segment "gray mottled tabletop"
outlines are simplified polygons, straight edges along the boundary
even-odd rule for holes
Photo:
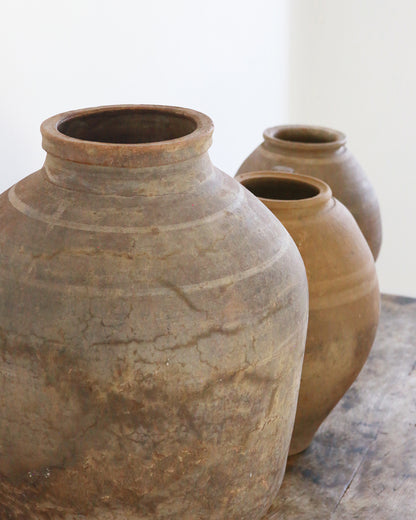
[[[305,452],[289,459],[286,474],[279,494],[264,520],[326,520],[349,520],[353,519],[372,520],[416,520],[416,299],[398,296],[382,295],[381,318],[376,340],[367,362],[356,381],[321,427],[312,444]]]

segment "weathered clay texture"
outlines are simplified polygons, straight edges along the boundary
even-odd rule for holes
[[[329,184],[335,197],[343,203],[350,211],[356,220],[369,245],[375,259],[377,259],[381,247],[382,231],[380,211],[375,192],[362,168],[346,146],[346,138],[343,133],[332,129],[317,126],[295,125],[282,125],[266,129],[263,134],[264,142],[246,159],[238,170],[237,174],[253,171],[268,170],[280,170],[284,167],[298,173],[316,177]]]
[[[169,520],[256,520],[265,513],[280,486],[293,426],[306,332],[308,296],[305,270],[299,253],[288,233],[263,205],[241,185],[212,166],[207,151],[211,143],[212,121],[201,113],[172,107],[126,106],[84,110],[55,116],[42,125],[43,147],[48,152],[44,166],[0,196],[0,276],[0,518],[10,520]]]
[[[240,175],[239,180],[258,197],[280,220],[292,236],[300,251],[305,264],[309,286],[309,321],[303,370],[296,418],[290,453],[298,453],[309,445],[317,429],[356,378],[368,355],[374,340],[379,317],[379,291],[374,261],[369,248],[352,215],[339,201],[332,197],[331,189],[323,181],[307,176],[276,172],[254,172]]]

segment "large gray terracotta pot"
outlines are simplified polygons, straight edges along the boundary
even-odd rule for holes
[[[257,520],[266,512],[281,483],[294,421],[307,323],[308,299],[305,269],[296,246],[280,223],[251,193],[211,164],[207,151],[211,143],[212,121],[204,115],[187,109],[149,106],[118,106],[75,111],[53,117],[42,124],[43,146],[47,153],[44,166],[0,196],[0,271],[0,515],[1,519],[130,520]]]

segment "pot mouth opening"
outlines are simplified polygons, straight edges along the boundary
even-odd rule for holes
[[[213,124],[210,118],[204,114],[187,108],[159,105],[115,105],[82,109],[55,115],[41,124],[42,145],[47,153],[61,159],[98,166],[138,168],[166,165],[184,161],[202,155],[209,149],[212,140]]]
[[[301,174],[278,171],[258,171],[256,172],[249,172],[237,175],[236,179],[247,189],[270,208],[278,208],[282,209],[316,207],[324,204],[332,198],[332,192],[329,186],[322,180],[309,176]]]
[[[346,136],[342,132],[330,128],[308,125],[282,125],[280,126],[272,127],[265,130],[264,137],[271,145],[286,148],[309,151],[317,151],[334,150],[339,148],[346,143]]]
[[[241,181],[244,186],[257,197],[263,199],[284,201],[288,201],[310,199],[316,197],[320,192],[319,188],[306,182],[301,181],[297,179],[263,176],[265,177],[258,177],[248,178]]]
[[[72,138],[91,142],[121,144],[148,144],[158,142],[169,141],[183,137],[194,132],[197,127],[197,122],[190,117],[167,110],[131,108],[130,109],[115,108],[97,112],[80,114],[64,119],[58,123],[57,129],[60,133]]]

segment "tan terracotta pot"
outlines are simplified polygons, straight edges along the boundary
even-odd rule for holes
[[[0,428],[0,517],[9,519],[164,520],[254,520],[264,515],[279,487],[285,465],[294,420],[306,332],[308,301],[306,275],[299,252],[285,229],[257,199],[234,180],[212,166],[207,151],[211,143],[212,121],[201,113],[179,108],[147,106],[120,106],[83,110],[54,116],[42,124],[43,146],[47,153],[44,166],[0,196],[0,333],[1,343],[0,376],[1,415]]]
[[[266,129],[263,134],[264,142],[251,153],[238,170],[237,174],[253,171],[266,170],[281,170],[283,166],[299,173],[316,177],[326,182],[330,186],[335,197],[341,201],[350,211],[356,220],[369,245],[375,259],[377,259],[380,250],[382,237],[381,219],[379,207],[375,192],[362,168],[346,146],[346,138],[343,133],[332,129],[317,126],[295,125],[282,125]]]
[[[379,291],[374,261],[369,248],[352,215],[339,201],[334,198],[328,185],[322,181],[308,176],[275,172],[254,172],[240,175],[239,180],[269,208],[283,224],[296,242],[305,264],[309,286],[309,323],[299,399],[290,454],[298,453],[308,446],[319,426],[356,378],[368,355],[374,340],[379,318]]]

